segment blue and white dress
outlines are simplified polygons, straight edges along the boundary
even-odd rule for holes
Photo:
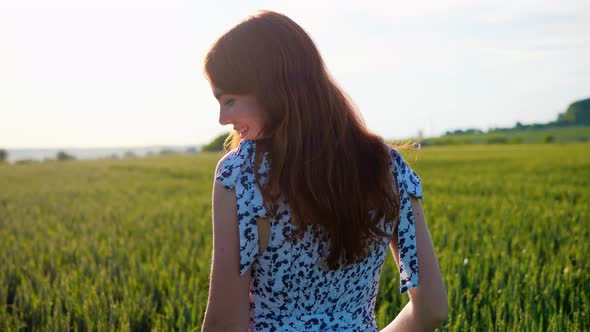
[[[277,211],[277,219],[270,218],[270,233],[268,247],[259,255],[257,219],[268,217],[259,187],[255,183],[254,174],[255,140],[242,140],[238,148],[232,151],[219,169],[216,180],[229,190],[235,190],[236,195],[240,248],[240,276],[251,268],[250,301],[251,310],[250,331],[364,331],[378,331],[374,314],[374,310],[380,274],[388,250],[389,240],[384,238],[372,248],[368,257],[354,264],[334,270],[328,270],[322,263],[329,250],[328,234],[309,226],[302,238],[290,241],[285,238],[297,227],[291,221],[289,207],[281,201]],[[414,219],[409,195],[422,199],[420,179],[408,166],[399,152],[390,147],[391,157],[390,170],[397,179],[400,193],[400,214],[398,230],[398,248],[400,256],[400,294],[418,285],[418,265]],[[259,168],[260,184],[265,185],[270,171],[266,153]],[[391,235],[394,229],[392,223],[383,221],[380,227]]]

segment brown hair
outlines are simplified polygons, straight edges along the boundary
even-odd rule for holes
[[[329,269],[356,262],[368,255],[368,241],[376,241],[387,234],[378,227],[381,218],[395,223],[399,214],[399,196],[393,189],[393,182],[389,167],[391,156],[386,143],[378,136],[368,131],[352,102],[338,86],[328,72],[319,52],[309,35],[297,24],[285,15],[269,11],[262,11],[238,23],[215,42],[205,57],[204,71],[211,84],[227,93],[254,95],[269,118],[264,129],[270,160],[270,177],[267,185],[261,188],[268,211],[275,211],[278,198],[281,193],[286,197],[294,223],[298,226],[294,236],[300,236],[308,225],[323,225],[330,236],[330,250],[326,262]],[[239,136],[234,132],[231,137],[233,149],[240,142]],[[257,154],[255,170],[261,164]]]

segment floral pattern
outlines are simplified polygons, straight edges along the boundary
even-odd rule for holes
[[[216,180],[228,190],[235,190],[237,205],[240,251],[240,276],[251,270],[250,301],[251,310],[250,331],[378,331],[374,315],[374,310],[380,274],[388,250],[389,240],[385,239],[379,243],[372,244],[371,254],[363,260],[336,270],[328,270],[323,263],[329,248],[329,235],[320,228],[308,227],[302,237],[291,241],[286,239],[295,227],[291,222],[289,209],[284,199],[279,202],[277,218],[270,218],[270,233],[268,247],[259,254],[257,219],[268,216],[263,201],[260,189],[256,184],[254,176],[255,140],[242,140],[238,148],[232,151],[220,167]],[[397,180],[400,194],[400,217],[398,227],[398,248],[400,256],[400,294],[418,285],[418,263],[414,219],[409,195],[419,198],[423,197],[420,179],[405,162],[401,154],[390,147],[391,156],[390,171]],[[264,186],[268,182],[269,168],[268,156],[266,153],[259,168],[260,183]],[[382,220],[380,227],[390,235],[394,230],[393,223]]]

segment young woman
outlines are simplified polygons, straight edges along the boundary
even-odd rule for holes
[[[218,162],[213,191],[213,258],[208,302],[202,331],[377,331],[374,310],[380,272],[389,246],[399,268],[401,283],[400,292],[409,292],[410,301],[384,331],[431,331],[442,324],[448,313],[446,293],[420,203],[422,192],[420,179],[407,165],[401,155],[365,127],[351,102],[330,76],[316,47],[306,32],[292,20],[279,13],[263,11],[242,21],[219,38],[205,57],[204,70],[220,106],[219,121],[222,125],[233,124],[232,150]]]

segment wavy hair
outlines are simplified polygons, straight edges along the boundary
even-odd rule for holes
[[[264,146],[270,157],[270,175],[267,184],[261,188],[265,204],[271,215],[275,214],[279,195],[284,195],[288,202],[293,223],[297,225],[294,237],[301,236],[309,224],[315,227],[322,225],[329,234],[330,250],[325,262],[330,269],[350,264],[367,257],[370,242],[389,235],[378,226],[382,218],[396,222],[399,214],[399,195],[392,188],[394,183],[390,170],[391,155],[385,142],[378,136],[368,131],[351,100],[338,86],[329,73],[316,46],[308,34],[296,23],[285,15],[270,11],[261,11],[237,24],[214,42],[204,59],[204,72],[211,84],[227,93],[254,95],[268,118],[263,130],[267,138],[257,144],[258,153]],[[233,149],[239,144],[240,138],[234,131],[229,138]],[[257,153],[255,169],[260,168],[261,154]]]

